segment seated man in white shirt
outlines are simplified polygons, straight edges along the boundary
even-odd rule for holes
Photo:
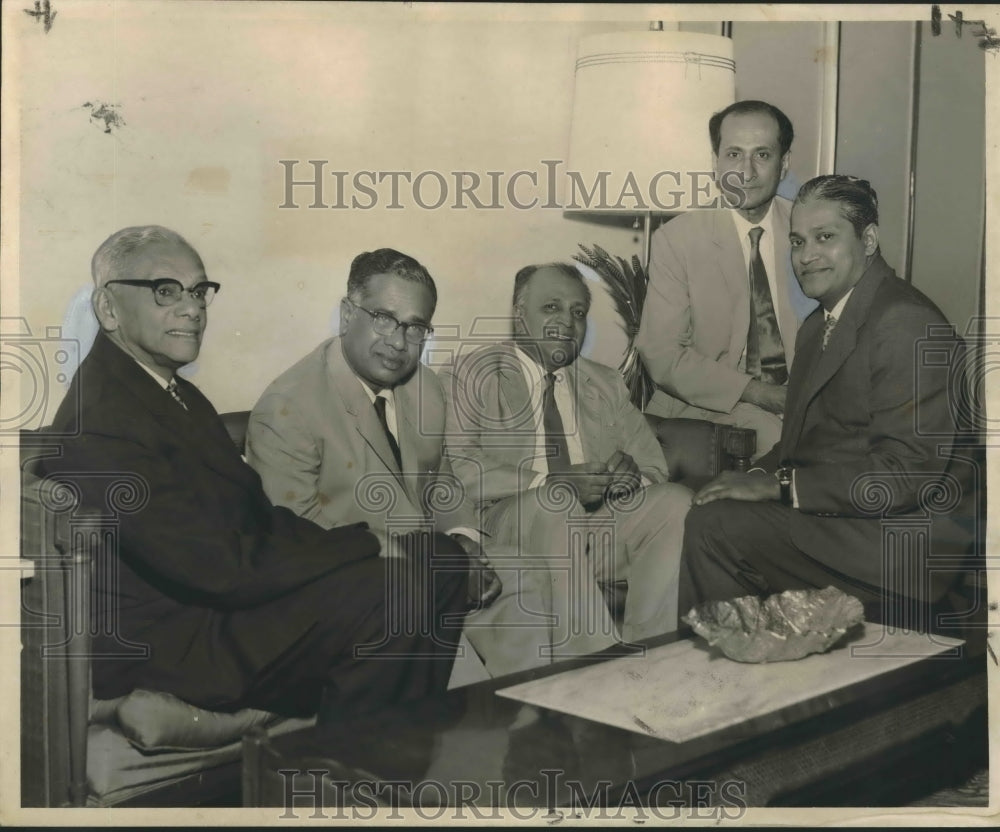
[[[484,529],[498,542],[518,545],[522,551],[549,555],[553,570],[570,570],[570,609],[580,620],[573,625],[580,630],[588,616],[597,630],[607,612],[592,589],[594,579],[605,585],[626,580],[628,589],[621,635],[629,642],[676,629],[678,571],[684,520],[692,495],[685,487],[670,482],[662,450],[641,412],[634,407],[619,372],[578,356],[586,331],[591,296],[585,282],[573,266],[558,264],[522,268],[515,278],[513,301],[514,341],[486,346],[459,358],[441,373],[448,402],[448,446],[455,472],[466,487],[478,494]]]
[[[437,289],[428,271],[415,259],[390,248],[359,254],[353,262],[340,311],[340,336],[325,341],[269,385],[251,414],[247,444],[247,460],[260,474],[266,491],[274,501],[327,528],[363,521],[375,529],[401,533],[417,530],[448,532],[477,561],[483,577],[482,609],[468,617],[464,632],[491,677],[551,663],[553,640],[550,594],[544,571],[519,568],[505,569],[502,554],[491,550],[492,566],[479,542],[478,520],[444,453],[445,404],[438,377],[419,361],[437,301]],[[578,655],[608,645],[573,644],[563,645]],[[455,666],[463,681],[471,680],[460,657]]]

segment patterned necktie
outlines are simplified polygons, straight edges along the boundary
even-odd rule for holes
[[[549,472],[553,473],[566,471],[570,465],[569,453],[564,426],[557,407],[554,395],[554,386],[556,378],[553,373],[546,373],[545,378],[545,386],[542,399],[543,411],[543,424],[547,446],[550,450],[554,446],[556,450],[556,455],[547,457]]]
[[[837,323],[837,319],[830,314],[826,319],[824,325],[822,341],[822,349],[825,350],[828,344],[831,334]]]
[[[380,395],[375,398],[374,405],[377,416],[386,436],[398,468],[402,472],[402,462],[400,449],[396,439],[389,427],[386,416],[387,399]]]
[[[784,384],[788,377],[785,354],[764,264],[760,252],[759,242],[764,230],[760,227],[754,227],[749,230],[751,245],[749,270],[750,290],[750,323],[748,333],[746,355],[746,372],[754,378],[773,384]]]
[[[166,389],[171,396],[184,410],[188,410],[187,406],[180,394],[177,388],[177,382],[176,378],[172,378],[168,384]]]

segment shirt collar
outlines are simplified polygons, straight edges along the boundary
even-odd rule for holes
[[[359,383],[373,405],[376,399],[380,396],[386,399],[387,406],[394,406],[394,396],[392,388],[385,388],[377,394],[373,391],[371,387],[360,379],[356,377]]]
[[[824,319],[834,318],[839,319],[846,305],[846,304],[854,290],[853,286],[838,302],[832,310],[828,312],[824,309]]]
[[[729,209],[741,240],[745,239],[752,228],[756,227],[760,227],[765,231],[764,238],[773,238],[773,220],[774,200],[773,197],[767,211],[763,218],[758,223],[752,223],[747,220],[735,209]]]
[[[521,364],[523,373],[530,388],[534,388],[540,385],[543,381],[546,374],[545,369],[532,358],[523,350],[515,344],[514,350]],[[560,368],[552,372],[558,384],[566,379],[565,368]]]
[[[163,390],[167,390],[171,383],[176,383],[176,376],[172,376],[169,381],[165,379],[140,361],[136,360],[136,363],[154,379],[160,386]]]

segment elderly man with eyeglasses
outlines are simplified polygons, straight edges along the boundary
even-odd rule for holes
[[[477,562],[482,583],[479,610],[467,618],[465,632],[476,655],[456,662],[454,685],[551,663],[554,645],[572,655],[593,651],[592,638],[566,640],[552,620],[550,572],[490,548],[488,555],[480,544],[479,524],[471,498],[454,475],[444,447],[445,401],[437,376],[419,360],[437,303],[436,283],[417,260],[390,248],[360,254],[351,262],[346,295],[340,303],[340,335],[325,341],[270,384],[252,412],[246,449],[248,462],[256,468],[271,499],[327,528],[360,521],[389,532],[438,530],[450,534]]]
[[[434,540],[434,557],[448,556],[448,569],[435,569],[430,547],[414,536],[393,542],[357,523],[326,530],[270,503],[254,470],[243,461],[213,406],[193,384],[176,376],[176,370],[198,358],[208,306],[221,287],[207,278],[202,259],[179,234],[156,225],[119,230],[100,246],[93,259],[93,307],[101,328],[52,424],[57,434],[71,436],[45,465],[47,475],[73,484],[86,505],[107,513],[107,485],[119,477],[136,488],[137,500],[117,517],[118,549],[95,572],[96,609],[107,618],[97,622],[92,684],[96,698],[111,699],[141,688],[165,692],[203,708],[227,711],[250,706],[288,715],[319,714],[325,722],[349,718],[385,705],[445,690],[468,601],[468,557],[448,537]],[[121,658],[122,642],[147,646],[146,656]]]

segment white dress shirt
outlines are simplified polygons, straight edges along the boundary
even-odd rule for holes
[[[377,395],[365,382],[359,382],[374,406],[376,398],[380,397],[384,398],[386,402],[385,413],[388,429],[399,445],[398,424],[396,416],[395,400],[393,390],[389,388],[382,389]]]
[[[841,300],[834,306],[833,310],[829,311],[824,310],[824,319],[825,321],[832,317],[839,319],[841,316],[848,300],[855,288],[851,287]]]
[[[534,453],[532,467],[538,472],[529,488],[538,488],[550,473],[548,457],[546,453],[546,438],[544,429],[543,396],[546,383],[545,378],[546,371],[522,350],[515,348],[529,392],[535,434]],[[555,378],[553,394],[556,406],[563,424],[570,464],[579,464],[585,461],[578,427],[574,391],[566,367],[554,371]]]
[[[170,382],[176,379],[173,375],[170,381],[163,379],[164,378],[154,371],[149,367],[136,359],[134,359],[139,366],[145,371],[166,391],[170,384]]]

